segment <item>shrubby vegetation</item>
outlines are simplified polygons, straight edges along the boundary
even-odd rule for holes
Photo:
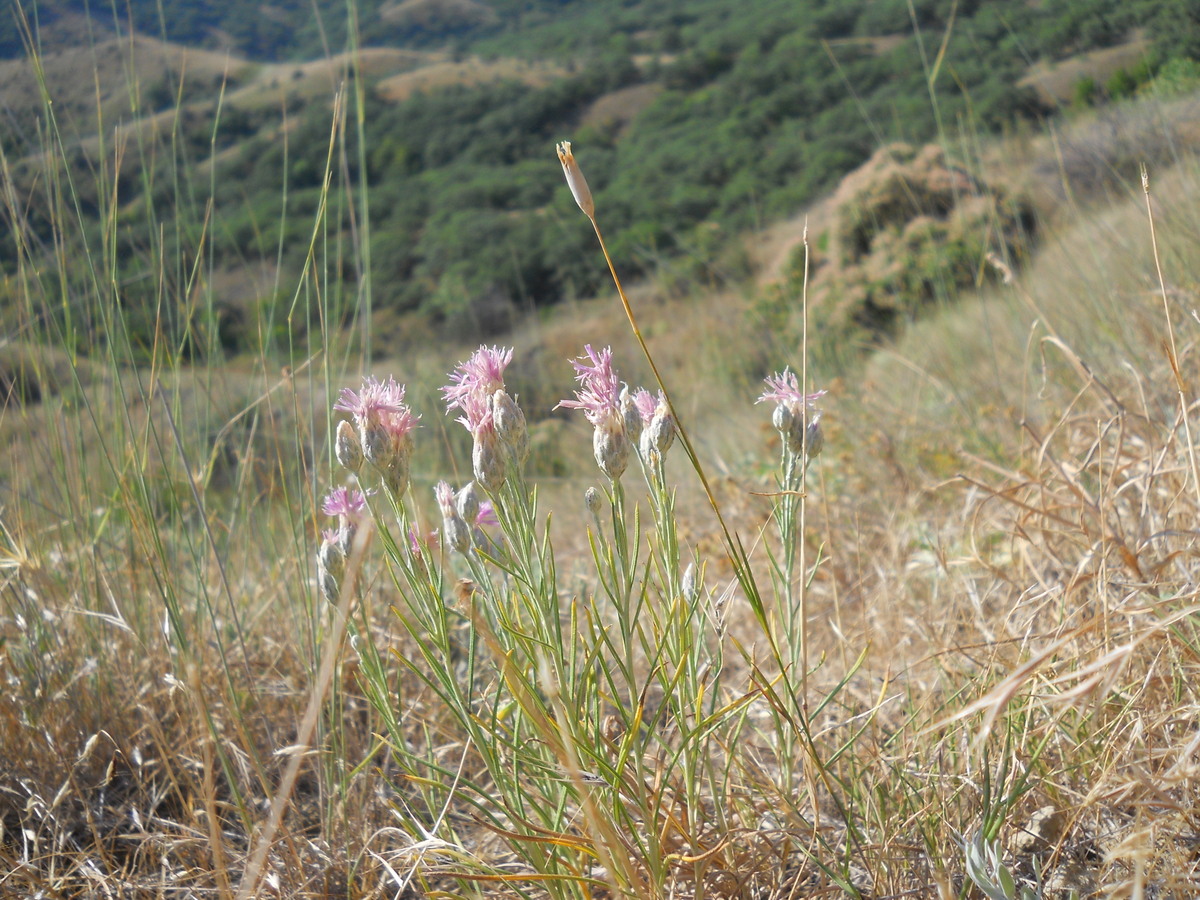
[[[218,267],[279,259],[291,273],[304,263],[327,173],[352,191],[367,191],[370,207],[339,210],[323,239],[370,240],[371,302],[393,316],[415,315],[485,335],[509,325],[515,312],[598,290],[598,274],[577,221],[560,221],[560,194],[546,174],[555,164],[545,148],[569,135],[588,167],[614,251],[633,274],[660,269],[664,261],[703,246],[709,258],[720,254],[713,235],[728,235],[787,214],[826,192],[885,141],[915,142],[1000,130],[1051,112],[1033,92],[1015,85],[1033,58],[1051,59],[1119,41],[1138,25],[1148,28],[1157,50],[1134,72],[1121,71],[1105,89],[1114,98],[1130,92],[1167,62],[1178,69],[1200,34],[1194,14],[1178,0],[1049,0],[1041,5],[891,0],[871,3],[700,0],[695,2],[553,4],[496,2],[496,21],[464,25],[454,39],[458,51],[525,57],[558,56],[574,73],[542,88],[513,81],[451,87],[393,103],[368,84],[348,92],[332,153],[329,107],[296,99],[286,136],[277,118],[228,108],[199,118],[191,107],[147,178],[118,182],[123,227],[116,251],[127,264],[141,258],[152,271],[160,227],[181,200],[201,206],[212,192],[213,210],[207,234],[165,234]],[[276,57],[285,52],[266,16],[247,7],[179,10],[162,3],[167,36],[201,41],[201,12],[249,52]],[[589,105],[618,89],[655,84],[658,94],[625,122],[588,119]],[[358,5],[364,40],[422,43],[433,35],[386,34],[376,3]],[[345,308],[365,300],[367,273],[347,266],[334,301]],[[152,30],[158,5],[133,3],[132,21]],[[242,146],[220,156],[215,177],[197,162],[234,143]],[[313,50],[305,24],[290,47]],[[133,289],[128,303],[154,302]],[[12,249],[0,252],[11,271]]]

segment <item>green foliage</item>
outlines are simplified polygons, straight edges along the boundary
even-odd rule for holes
[[[572,2],[496,0],[494,22],[464,22],[453,36],[456,53],[562,58],[572,74],[540,88],[514,81],[450,87],[391,103],[368,86],[346,93],[345,127],[337,126],[331,155],[330,109],[323,103],[289,104],[286,132],[277,113],[191,104],[182,109],[167,153],[146,158],[140,181],[118,175],[122,208],[149,211],[143,218],[124,213],[118,253],[152,263],[158,229],[182,197],[200,221],[211,174],[197,165],[223,149],[212,184],[212,217],[202,250],[218,268],[279,260],[293,274],[306,256],[325,180],[343,180],[352,197],[369,199],[370,230],[356,231],[351,209],[340,207],[329,240],[370,240],[372,303],[398,314],[419,311],[449,327],[487,332],[505,326],[515,310],[597,290],[600,272],[586,225],[566,202],[551,149],[558,139],[572,138],[596,197],[598,217],[629,274],[664,270],[664,262],[704,254],[711,264],[669,266],[679,279],[733,279],[747,267],[725,253],[716,239],[789,213],[827,191],[885,141],[922,143],[938,137],[938,119],[986,132],[1047,113],[1032,92],[1014,87],[1033,55],[1051,58],[1121,40],[1132,26],[1154,20],[1167,0],[1057,0],[1002,9],[983,2],[883,0],[873,3],[699,0]],[[243,50],[262,57],[317,53],[316,21],[288,0],[268,14],[211,0],[203,5],[135,0],[128,10],[135,27],[198,43],[219,27]],[[612,92],[637,85],[658,88],[657,97],[618,128],[583,123],[585,110]],[[379,17],[379,0],[357,4],[361,41],[424,45],[439,36]],[[331,50],[344,45],[346,24],[325,0],[316,5]],[[1106,92],[1124,96],[1150,76],[1148,68],[1116,74]],[[163,79],[145,90],[152,109],[175,103],[175,86]],[[308,23],[286,44],[273,19],[293,15]],[[930,99],[926,65],[945,40],[945,52]],[[362,288],[362,271],[346,269],[347,287]],[[1096,100],[1101,88],[1084,83],[1079,99]],[[13,252],[0,244],[0,265],[11,271]],[[83,196],[84,215],[95,216],[96,203]],[[1176,40],[1160,28],[1156,40]]]
[[[1165,96],[1179,95],[1193,91],[1200,87],[1200,60],[1177,58],[1166,62],[1159,71],[1153,82],[1155,90]]]
[[[1084,76],[1075,83],[1073,90],[1072,104],[1077,107],[1084,108],[1095,104],[1099,96],[1099,87],[1092,76]]]

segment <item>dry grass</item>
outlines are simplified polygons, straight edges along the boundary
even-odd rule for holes
[[[389,77],[381,81],[378,89],[382,96],[398,103],[416,93],[432,91],[453,86],[471,86],[501,80],[514,80],[536,87],[543,86],[568,74],[563,67],[547,62],[529,62],[512,59],[486,60],[472,56],[460,61],[443,57],[418,70]]]
[[[1120,68],[1133,69],[1146,58],[1151,44],[1142,30],[1138,28],[1124,43],[1111,47],[1091,51],[1052,63],[1040,62],[1030,67],[1028,73],[1018,82],[1018,86],[1034,88],[1048,105],[1068,105],[1072,102],[1077,84],[1087,77],[1102,85]]]

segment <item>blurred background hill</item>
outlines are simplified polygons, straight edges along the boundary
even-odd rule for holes
[[[989,252],[1016,267],[1037,238],[1033,203],[978,172],[981,142],[993,135],[1036,135],[1057,118],[1149,93],[1184,93],[1200,77],[1200,14],[1185,0],[1047,0],[1037,3],[746,0],[519,2],[515,0],[363,0],[349,20],[340,2],[168,2],[132,2],[112,11],[64,1],[9,7],[0,22],[0,142],[11,183],[9,227],[0,238],[0,270],[15,273],[19,242],[45,247],[98,239],[106,219],[131,327],[150,342],[165,291],[179,311],[172,326],[191,352],[255,353],[294,339],[276,315],[308,260],[328,172],[343,201],[321,223],[321,241],[349,247],[330,286],[329,309],[339,322],[368,307],[381,347],[442,333],[488,339],[538,310],[595,293],[604,283],[586,232],[562,204],[551,146],[571,138],[595,190],[602,223],[628,277],[655,276],[670,286],[739,284],[754,279],[757,254],[746,238],[809,207],[886,145],[938,143],[949,180],[918,198],[898,178],[890,211],[867,202],[856,248],[841,244],[839,264],[873,262],[841,279],[854,298],[831,316],[843,325],[863,326],[869,340],[913,314],[945,287],[999,275],[981,262]],[[45,168],[47,141],[60,150],[78,197],[79,235],[55,235]],[[887,273],[884,255],[928,255],[948,240],[956,275]],[[869,246],[896,223],[925,216],[896,246]],[[158,279],[161,258],[204,261],[191,273],[185,265]],[[0,312],[12,328],[15,290],[0,285]],[[187,311],[186,292],[213,293],[200,314]],[[970,195],[986,196],[970,214],[954,211]],[[817,234],[819,252],[838,240]]]

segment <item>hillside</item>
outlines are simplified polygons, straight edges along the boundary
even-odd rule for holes
[[[120,225],[113,235],[133,308],[155,305],[144,274],[155,268],[160,238],[183,255],[205,254],[208,281],[247,272],[238,301],[207,305],[225,324],[209,323],[227,352],[242,350],[261,305],[276,299],[254,295],[264,270],[290,281],[302,271],[326,188],[359,194],[357,213],[345,208],[321,226],[356,244],[359,261],[340,271],[332,315],[342,319],[365,302],[375,309],[381,335],[397,340],[417,322],[485,336],[510,326],[524,311],[588,295],[602,283],[584,259],[586,235],[564,245],[543,147],[566,135],[587,155],[609,236],[632,276],[678,268],[681,278],[738,279],[747,276],[737,234],[792,214],[820,197],[884,143],[938,140],[968,147],[973,135],[1039,126],[1076,64],[1090,53],[1097,62],[1077,71],[1114,80],[1090,99],[1099,103],[1135,92],[1186,49],[1187,26],[1167,27],[1173,0],[1025,4],[1003,17],[989,3],[916,4],[891,1],[854,6],[760,0],[734,18],[727,3],[580,4],[506,4],[445,6],[441,19],[459,21],[451,43],[432,41],[435,3],[359,7],[362,46],[312,62],[273,62],[244,53],[254,45],[231,7],[224,49],[182,49],[145,37],[107,39],[98,24],[86,53],[50,50],[38,57],[55,110],[54,128],[68,147],[88,230],[100,227],[94,213],[109,200],[89,195],[90,171],[109,171]],[[23,217],[40,243],[50,238],[39,193],[43,97],[26,65],[10,60],[3,98],[13,125],[2,135]],[[422,24],[425,37],[386,39],[369,25],[377,19]],[[212,47],[184,15],[168,15],[167,34]],[[205,231],[161,227],[185,208],[197,215],[210,204]],[[44,28],[79,32],[68,5],[47,10]],[[0,265],[12,273],[16,254],[11,235],[0,241]],[[288,12],[282,5],[254,22],[274,21]],[[694,260],[708,257],[713,264],[698,272]]]

